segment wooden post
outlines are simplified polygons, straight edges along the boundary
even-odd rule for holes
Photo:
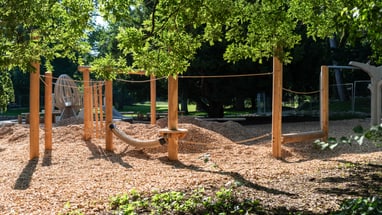
[[[101,137],[103,137],[104,136],[102,131],[104,127],[103,123],[104,119],[103,114],[103,94],[102,87],[103,85],[100,81],[98,88],[98,93],[99,99],[98,97],[99,103],[99,107],[100,123]]]
[[[35,68],[35,72],[30,72],[30,160],[34,159],[39,157],[39,126],[40,122],[39,109],[40,94],[39,96],[40,90],[39,82],[40,74],[40,65],[37,61],[31,64]]]
[[[95,83],[93,85],[93,112],[96,125],[95,126],[95,137],[98,138],[99,138],[99,120],[98,115],[99,117],[99,113],[98,96],[98,91],[97,87],[98,85],[99,84]]]
[[[168,129],[174,131],[178,130],[178,79],[174,78],[171,74],[168,79]],[[168,139],[169,143],[168,144],[168,156],[170,160],[178,160],[178,137],[175,135],[170,135]]]
[[[45,75],[45,100],[44,105],[45,113],[44,117],[45,131],[45,150],[52,150],[52,120],[53,116],[52,97],[52,73],[50,72],[46,72]]]
[[[111,80],[107,80],[105,83],[105,95],[106,101],[105,105],[106,117],[105,121],[106,125],[105,127],[106,133],[106,138],[105,136],[106,142],[106,150],[111,151],[113,151],[113,136],[112,132],[108,127],[112,122],[113,115],[112,114],[113,105],[112,102],[112,82]]]
[[[321,87],[320,100],[321,105],[320,110],[321,114],[320,112],[321,129],[323,133],[323,140],[327,140],[328,138],[328,134],[329,114],[329,70],[327,66],[322,66],[321,68],[320,89]]]
[[[150,75],[150,99],[151,103],[150,110],[151,114],[150,123],[153,125],[157,124],[156,123],[156,82],[155,77],[154,75]]]
[[[283,74],[282,64],[278,58],[277,57],[273,57],[273,86],[272,109],[272,155],[277,158],[281,158],[281,150],[282,130],[282,102]]]
[[[92,125],[92,115],[91,96],[90,76],[90,67],[83,66],[79,66],[78,70],[83,73],[84,89],[83,104],[84,102],[84,134],[83,139],[85,140],[89,140],[91,139]]]

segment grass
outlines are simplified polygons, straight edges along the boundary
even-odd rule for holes
[[[21,114],[22,113],[24,113],[29,112],[29,108],[11,108],[13,109],[8,109],[6,112],[0,113],[0,116],[17,116]]]

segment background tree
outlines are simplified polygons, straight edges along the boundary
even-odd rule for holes
[[[8,76],[7,72],[14,68],[18,68],[21,71],[34,71],[31,67],[31,62],[44,60],[47,70],[52,71],[53,69],[51,62],[57,58],[66,58],[72,60],[80,60],[81,53],[88,52],[89,48],[85,40],[86,36],[86,31],[90,29],[89,21],[93,10],[93,1],[89,0],[69,0],[57,1],[45,0],[33,1],[29,0],[25,1],[14,1],[0,0],[0,69],[2,76]],[[6,105],[11,97],[1,97],[5,100],[0,103]],[[9,82],[3,82],[0,84],[9,84]],[[6,88],[11,89],[10,84]]]

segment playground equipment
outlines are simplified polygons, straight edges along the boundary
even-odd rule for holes
[[[57,108],[61,111],[60,120],[67,118],[74,117],[76,116],[82,105],[81,98],[78,88],[76,84],[73,80],[72,78],[65,74],[61,74],[58,78],[55,85],[54,92],[54,103]]]
[[[364,71],[370,76],[371,82],[370,86],[369,87],[371,94],[371,126],[373,126],[377,125],[381,123],[381,110],[382,104],[381,100],[382,94],[381,89],[382,91],[382,66],[377,67],[372,65],[353,61],[352,61],[348,63],[350,64],[349,65],[359,68]]]
[[[158,139],[150,140],[139,140],[131,137],[127,135],[122,131],[117,128],[115,124],[110,124],[109,127],[113,133],[114,134],[119,138],[128,144],[133,146],[137,148],[153,148],[161,146],[167,143],[167,141],[163,137]]]
[[[329,80],[328,76],[329,72],[329,66],[321,66],[320,83],[320,130],[316,131],[312,131],[296,133],[282,134],[282,91],[283,87],[282,82],[282,72],[283,70],[282,65],[278,58],[274,57],[273,60],[273,87],[272,110],[272,153],[274,157],[278,158],[282,158],[281,149],[281,144],[285,143],[298,142],[306,140],[318,139],[320,138],[324,140],[328,138],[329,110]]]

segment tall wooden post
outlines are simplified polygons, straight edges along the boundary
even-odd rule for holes
[[[35,71],[30,73],[30,159],[38,158],[39,156],[39,130],[40,118],[39,116],[40,88],[39,80],[40,76],[40,65],[37,61],[31,64],[35,69]]]
[[[111,129],[108,128],[108,127],[112,122],[113,115],[112,114],[113,104],[112,99],[112,82],[111,80],[107,80],[105,83],[105,96],[106,100],[105,105],[106,117],[105,121],[106,127],[105,125],[106,135],[105,139],[106,141],[106,150],[111,151],[113,151],[113,136]]]
[[[278,58],[277,57],[273,57],[273,86],[272,109],[272,155],[277,158],[281,158],[281,149],[282,129],[282,103],[283,73],[282,64]]]
[[[150,75],[150,99],[151,103],[150,110],[151,113],[150,122],[152,125],[156,124],[156,82],[155,77],[154,75]]]
[[[320,113],[321,129],[323,133],[323,139],[326,140],[328,139],[328,134],[329,114],[329,70],[327,66],[321,66],[321,76],[320,81],[321,79],[320,86],[321,90],[320,97],[320,104],[321,102]]]
[[[169,76],[168,81],[168,129],[171,130],[178,130],[178,79],[176,79],[172,76]],[[168,156],[170,160],[178,160],[178,137],[177,137],[173,135],[169,138],[168,137],[169,142],[168,147]]]
[[[93,85],[93,110],[94,120],[96,124],[95,127],[95,134],[96,138],[99,138],[99,132],[100,134],[99,128],[100,130],[99,123],[99,113],[98,96],[98,91],[97,87],[98,85],[99,84],[95,83]]]
[[[83,73],[84,89],[84,95],[83,99],[84,107],[84,130],[83,139],[86,140],[90,140],[92,135],[91,133],[92,131],[92,111],[91,98],[92,100],[90,81],[90,67],[84,66],[79,66],[78,70]]]
[[[98,93],[99,99],[98,97],[99,104],[100,110],[99,108],[100,122],[100,131],[101,129],[101,132],[104,127],[104,123],[103,125],[104,120],[103,113],[103,104],[104,106],[102,99],[103,101],[103,93],[102,89],[103,84],[100,82],[98,86]],[[100,133],[101,137],[104,137],[103,132]]]
[[[167,140],[168,146],[168,156],[169,160],[176,161],[178,160],[178,140],[186,135],[187,131],[186,129],[178,129],[178,79],[172,76],[169,76],[168,81],[168,129],[162,129],[158,132]]]
[[[52,119],[53,115],[52,98],[52,73],[50,72],[46,72],[45,75],[45,100],[44,105],[45,113],[44,117],[45,131],[45,150],[52,150]]]

